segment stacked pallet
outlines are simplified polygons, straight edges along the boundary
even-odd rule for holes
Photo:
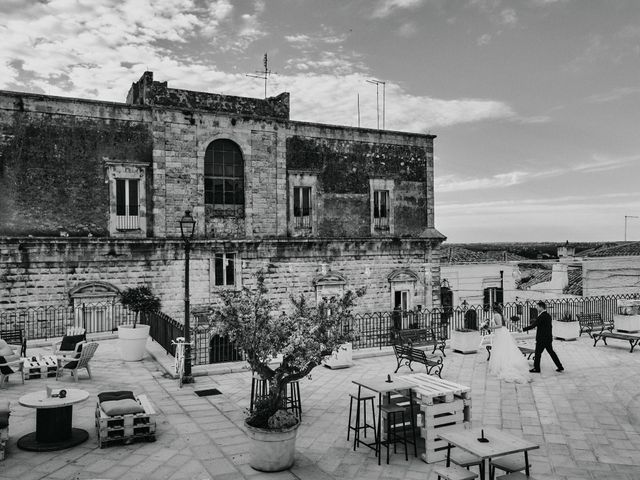
[[[403,376],[401,378],[414,384],[413,392],[419,411],[417,423],[420,427],[420,436],[424,441],[425,452],[421,455],[424,462],[431,463],[446,459],[447,451],[447,443],[438,438],[438,431],[443,428],[458,426],[471,421],[471,404],[470,387],[465,386],[422,373]]]
[[[129,414],[108,416],[100,407],[99,401],[95,412],[99,446],[102,448],[108,444],[117,443],[121,443],[128,444],[140,439],[151,441],[155,441],[156,421],[155,419],[156,413],[146,395],[139,395],[136,399],[144,409],[144,413]]]
[[[24,362],[24,369],[25,379],[56,377],[58,368],[57,359],[55,356],[41,356],[39,357],[26,358]]]

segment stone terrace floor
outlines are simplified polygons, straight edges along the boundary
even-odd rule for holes
[[[21,436],[35,430],[35,411],[19,405],[18,398],[25,393],[56,383],[54,379],[27,380],[23,386],[14,374],[0,396],[11,400],[10,435],[6,458],[0,465],[0,480],[63,479],[273,479],[431,479],[433,466],[413,457],[407,463],[402,453],[392,454],[390,465],[378,466],[373,451],[363,447],[354,452],[346,437],[349,392],[354,391],[352,379],[382,377],[396,369],[393,355],[357,358],[352,368],[337,370],[319,367],[312,372],[312,378],[301,381],[303,421],[298,433],[296,463],[290,471],[268,474],[253,471],[248,465],[248,444],[243,427],[244,411],[248,405],[251,374],[247,371],[198,377],[195,384],[180,388],[165,371],[173,359],[150,342],[148,355],[142,362],[124,362],[119,359],[116,340],[102,340],[92,363],[93,380],[81,374],[78,387],[91,392],[90,400],[74,406],[74,426],[86,429],[90,434],[89,440],[82,445],[58,452],[37,453],[18,450],[16,443]],[[542,448],[531,452],[532,474],[539,479],[574,480],[597,479],[640,479],[640,351],[630,354],[627,342],[611,340],[610,345],[593,347],[591,339],[583,337],[575,342],[553,342],[567,371],[557,374],[549,356],[543,356],[542,371],[528,386],[501,382],[487,374],[486,354],[461,355],[448,350],[442,377],[471,387],[473,424],[503,428],[538,443]],[[157,409],[157,442],[99,447],[94,424],[96,392],[122,389],[147,394]],[[193,390],[217,387],[223,394],[198,398]],[[61,386],[75,386],[67,372],[57,383]],[[29,355],[47,352],[47,348],[29,348]],[[409,372],[405,366],[399,373]]]

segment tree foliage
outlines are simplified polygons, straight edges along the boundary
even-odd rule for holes
[[[146,286],[129,287],[120,294],[120,299],[122,304],[136,313],[133,324],[133,328],[136,328],[136,326],[140,312],[146,312],[159,311],[161,308],[161,300],[151,292],[151,290]]]
[[[222,304],[214,314],[214,320],[221,334],[226,334],[244,354],[252,370],[269,383],[269,395],[264,401],[258,402],[248,421],[253,426],[267,428],[267,420],[279,410],[287,384],[305,377],[329,355],[337,351],[341,345],[352,340],[354,334],[351,310],[357,298],[364,294],[364,289],[355,292],[349,291],[339,298],[332,298],[313,305],[303,296],[290,298],[293,306],[289,314],[279,310],[280,304],[268,298],[263,273],[259,272],[257,276],[257,287],[253,290],[244,287],[241,291],[221,292]],[[279,354],[283,357],[279,365],[272,363]]]

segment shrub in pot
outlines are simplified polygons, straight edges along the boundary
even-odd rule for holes
[[[143,358],[147,339],[149,334],[149,325],[137,325],[140,315],[150,312],[159,311],[161,307],[161,302],[159,298],[153,294],[147,286],[130,287],[120,293],[120,297],[121,303],[135,313],[133,324],[118,326],[118,333],[120,340],[120,350],[123,359],[127,361],[137,361]]]
[[[245,422],[252,445],[250,464],[254,469],[265,471],[275,471],[287,469],[293,465],[296,433],[299,422],[295,416],[282,408],[287,385],[305,377],[329,355],[337,351],[340,345],[353,340],[353,329],[343,327],[352,324],[351,310],[357,297],[363,295],[364,289],[357,292],[348,291],[340,298],[336,298],[313,305],[302,296],[291,299],[293,307],[290,313],[279,312],[279,303],[268,298],[263,273],[259,271],[255,290],[244,288],[240,291],[221,291],[221,305],[214,313],[213,319],[220,334],[228,336],[244,353],[245,359],[255,374],[268,384],[268,393],[257,401]],[[282,359],[278,366],[273,361],[279,354]],[[272,440],[275,435],[283,436],[281,440]]]

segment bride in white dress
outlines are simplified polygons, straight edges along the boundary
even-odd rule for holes
[[[489,328],[493,329],[493,336],[489,366],[489,372],[503,381],[517,383],[527,383],[531,381],[528,362],[519,349],[515,340],[507,327],[509,321],[505,321],[498,307],[494,307],[494,313],[490,322]]]

